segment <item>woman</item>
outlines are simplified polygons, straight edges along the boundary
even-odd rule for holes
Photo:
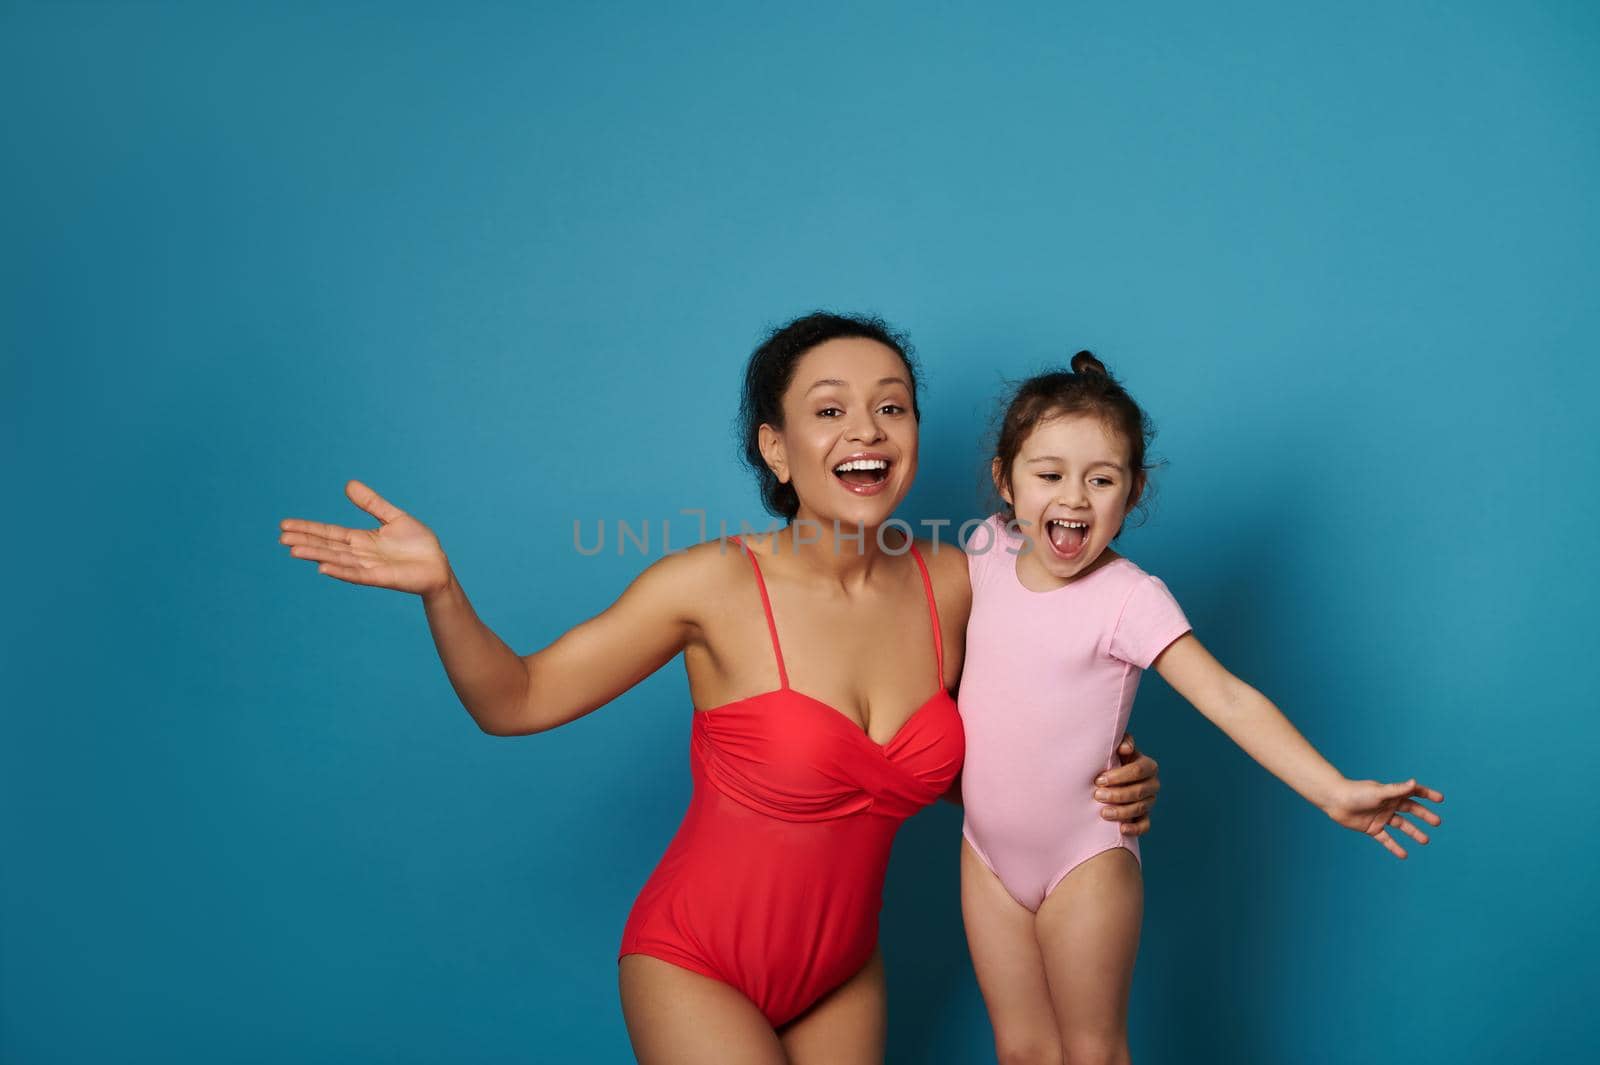
[[[765,506],[791,523],[777,533],[704,543],[655,562],[605,611],[532,655],[519,658],[476,617],[432,532],[357,481],[347,483],[347,495],[382,524],[373,531],[288,519],[279,540],[334,579],[418,593],[453,688],[480,728],[493,735],[521,735],[558,727],[612,700],[682,652],[695,708],[691,757],[695,791],[682,825],[630,914],[618,963],[622,1006],[636,1056],[647,1065],[715,1060],[736,1065],[880,1064],[886,1025],[883,967],[876,943],[882,884],[894,831],[914,811],[955,790],[965,742],[950,691],[959,679],[970,594],[966,556],[952,546],[917,545],[885,524],[912,484],[918,457],[917,377],[903,341],[876,320],[814,313],[777,330],[751,355],[742,410],[746,457],[759,478]],[[1158,785],[1154,764],[1129,741],[1105,791],[1105,815],[1140,835]]]

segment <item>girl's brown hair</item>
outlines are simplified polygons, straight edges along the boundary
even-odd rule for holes
[[[1130,490],[1139,492],[1138,510],[1144,511],[1149,495],[1147,452],[1156,430],[1143,410],[1092,353],[1084,349],[1073,356],[1070,370],[1053,371],[1026,379],[1016,389],[1008,403],[997,434],[994,451],[1003,483],[1010,490],[1012,465],[1023,443],[1039,425],[1054,418],[1083,414],[1098,416],[1111,430],[1121,435],[1128,445],[1131,480]],[[998,508],[1008,522],[1015,519],[1014,509],[1001,498],[997,499]]]

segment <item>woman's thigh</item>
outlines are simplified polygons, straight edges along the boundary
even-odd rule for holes
[[[1062,1054],[1046,970],[1036,935],[1034,914],[1015,900],[964,839],[961,845],[961,893],[963,918],[975,973],[994,1031],[997,1057],[1000,1061],[1059,1062]]]
[[[764,1016],[749,999],[730,985],[653,957],[629,953],[619,960],[619,984],[624,1018],[639,1065],[701,1065],[712,1062],[733,1065],[789,1065],[782,1044]]]
[[[883,1065],[887,1025],[885,974],[881,952],[875,950],[870,961],[848,981],[828,994],[780,1034],[790,1065]]]

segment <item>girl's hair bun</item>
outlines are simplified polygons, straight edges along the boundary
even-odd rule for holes
[[[1103,364],[1088,350],[1081,350],[1072,357],[1071,368],[1074,373],[1080,375],[1097,374],[1103,377],[1109,377],[1108,372]]]

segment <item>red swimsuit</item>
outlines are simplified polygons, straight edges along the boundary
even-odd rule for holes
[[[945,689],[938,614],[926,565],[912,545],[929,603],[937,665],[935,692],[882,747],[839,710],[789,687],[767,590],[755,554],[739,541],[752,560],[782,687],[693,714],[690,758],[694,792],[682,825],[637,899],[626,925],[619,955],[645,954],[725,982],[746,995],[776,1028],[790,1021],[863,968],[876,947],[881,894],[893,838],[902,821],[946,792],[963,763],[964,737],[955,701]]]

